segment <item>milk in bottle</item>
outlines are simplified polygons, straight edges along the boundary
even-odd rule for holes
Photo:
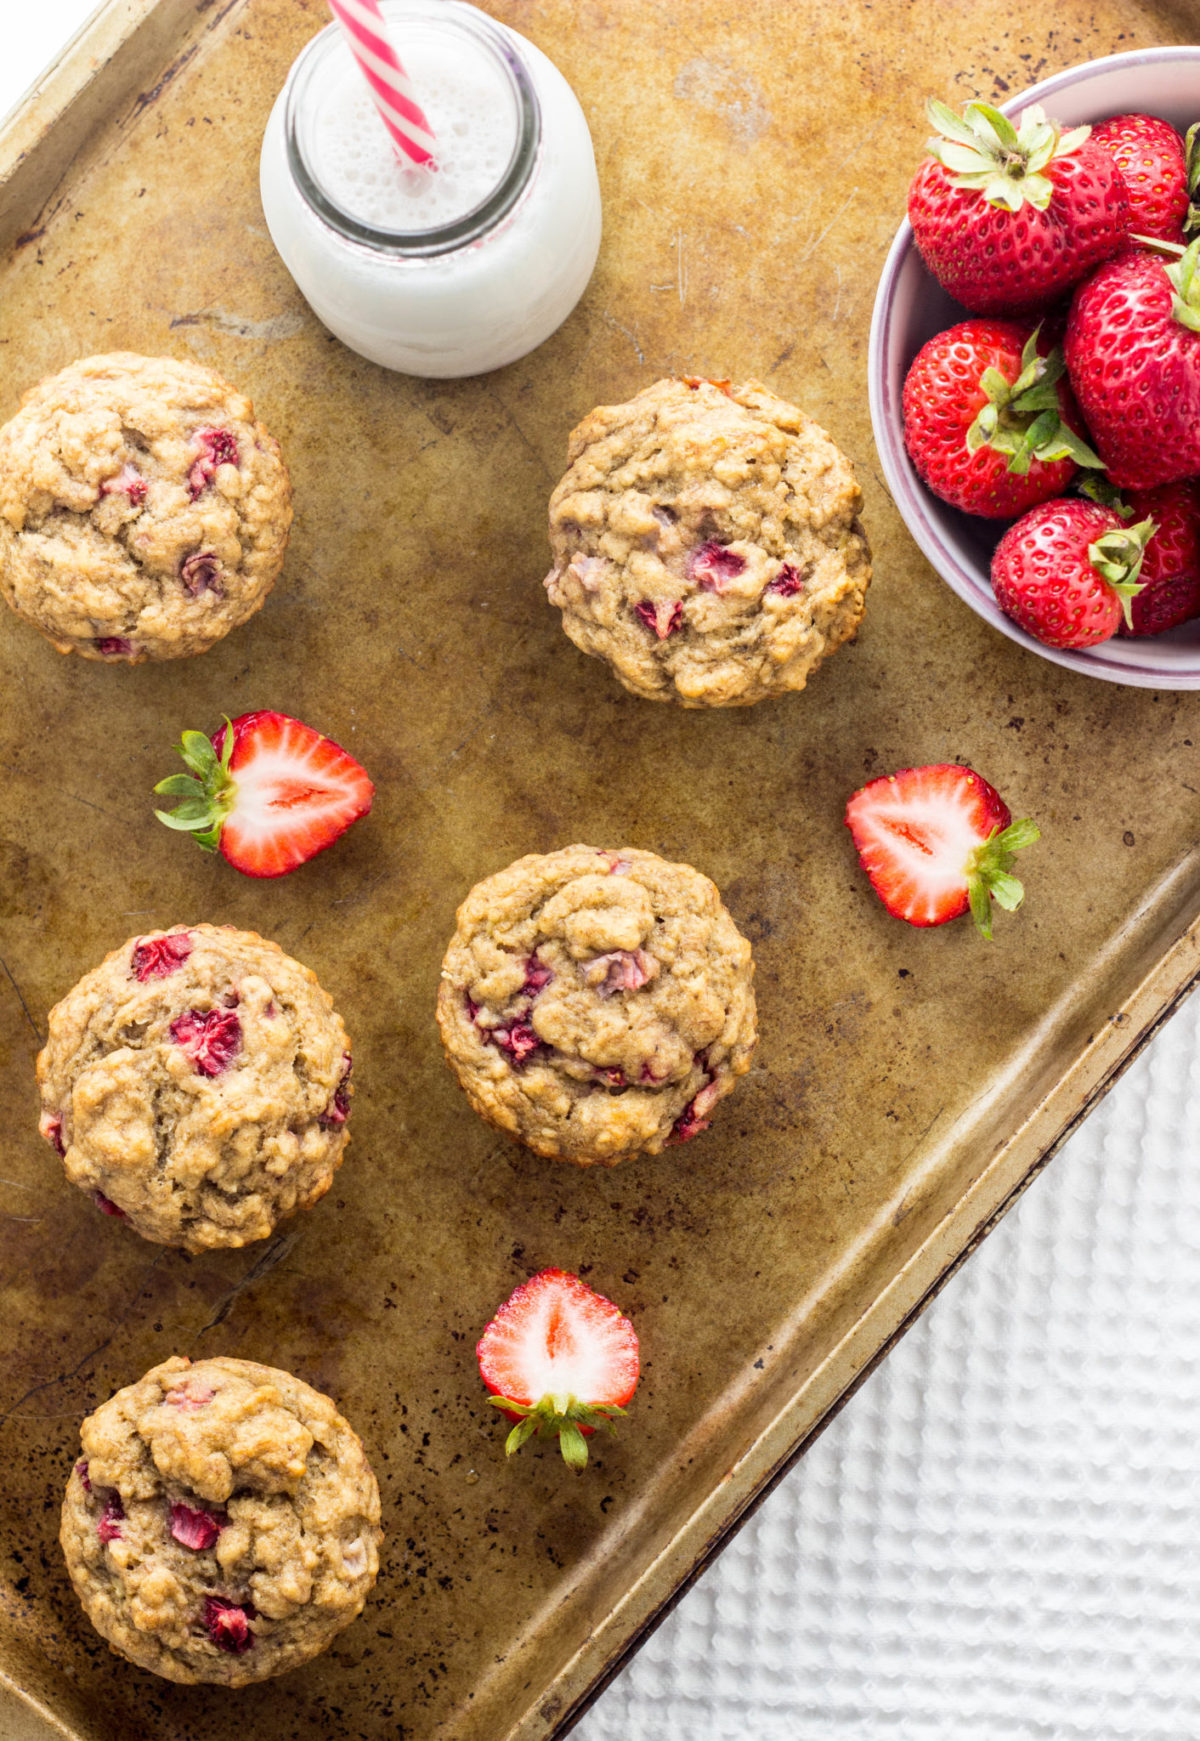
[[[538,48],[461,0],[381,0],[388,30],[437,138],[437,169],[401,165],[347,42],[336,25],[325,29],[302,51],[270,116],[261,155],[261,193],[267,223],[279,253],[315,313],[348,347],[389,368],[424,377],[467,376],[499,367],[534,349],[560,325],[580,298],[595,265],[601,230],[600,197],[590,136],[580,105],[562,75]]]

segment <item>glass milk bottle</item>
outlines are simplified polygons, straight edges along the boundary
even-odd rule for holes
[[[423,377],[465,377],[501,367],[537,347],[563,322],[583,293],[596,262],[601,232],[600,197],[590,134],[577,98],[555,66],[533,45],[461,0],[381,0],[387,28],[437,138],[436,170],[401,165],[342,31],[332,24],[313,39],[296,60],[268,122],[261,154],[261,196],[271,239],[318,318],[349,347],[388,368]]]

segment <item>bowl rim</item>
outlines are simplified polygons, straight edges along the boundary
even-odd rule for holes
[[[1139,649],[1153,644],[1153,638],[1115,639],[1090,649],[1052,648],[1035,639],[998,608],[989,590],[985,596],[976,576],[946,545],[928,513],[927,489],[917,474],[904,445],[902,409],[889,384],[885,362],[891,348],[894,296],[898,277],[916,248],[911,225],[904,217],[888,250],[874,300],[868,346],[868,399],[875,444],[892,499],[911,536],[937,573],[983,620],[1016,643],[1057,664],[1095,678],[1129,686],[1177,690],[1200,689],[1200,645],[1194,669],[1164,669],[1128,664],[1105,652],[1105,648]],[[1163,45],[1102,56],[1056,73],[1007,99],[998,107],[1010,115],[1105,72],[1191,62],[1200,70],[1200,45]]]

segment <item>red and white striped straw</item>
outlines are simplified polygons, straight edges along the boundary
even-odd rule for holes
[[[414,89],[388,37],[377,0],[327,0],[331,11],[345,32],[356,61],[367,82],[380,115],[398,153],[415,164],[432,164],[437,141],[417,100]]]

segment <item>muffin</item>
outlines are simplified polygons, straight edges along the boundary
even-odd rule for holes
[[[577,844],[545,856],[531,854],[474,887],[458,911],[457,930],[443,962],[437,1012],[445,1053],[473,1107],[486,1120],[540,1154],[584,1165],[612,1165],[639,1152],[655,1153],[706,1130],[711,1110],[749,1067],[757,1035],[751,951],[720,900],[715,884],[694,869],[630,847],[608,852]]]
[[[328,1189],[347,1142],[351,1059],[345,1026],[313,974],[256,933],[202,924],[136,937],[106,957],[50,1012],[47,1044],[38,1058],[42,1133],[63,1158],[68,1178],[149,1240],[194,1251],[264,1239],[282,1217],[314,1203]]]
[[[126,663],[177,658],[203,652],[260,608],[282,566],[292,516],[290,482],[276,442],[255,419],[252,403],[214,372],[193,363],[121,352],[79,360],[27,392],[16,415],[0,429],[0,591],[17,613],[35,626],[61,652]]]
[[[561,608],[564,632],[585,652],[606,660],[624,687],[639,696],[689,707],[746,705],[803,686],[825,656],[854,634],[862,617],[871,570],[869,547],[858,517],[862,499],[851,464],[822,430],[798,409],[758,384],[665,379],[625,404],[595,409],[573,432],[568,448],[569,469],[550,499],[550,541],[555,563],[544,584],[551,602]]]
[[[240,1359],[173,1357],[118,1392],[82,1423],[82,1455],[70,1476],[63,1505],[60,1539],[72,1583],[90,1622],[119,1655],[172,1681],[237,1686],[281,1673],[316,1656],[359,1614],[376,1578],[381,1535],[379,1490],[360,1441],[329,1398],[284,1371]]]

